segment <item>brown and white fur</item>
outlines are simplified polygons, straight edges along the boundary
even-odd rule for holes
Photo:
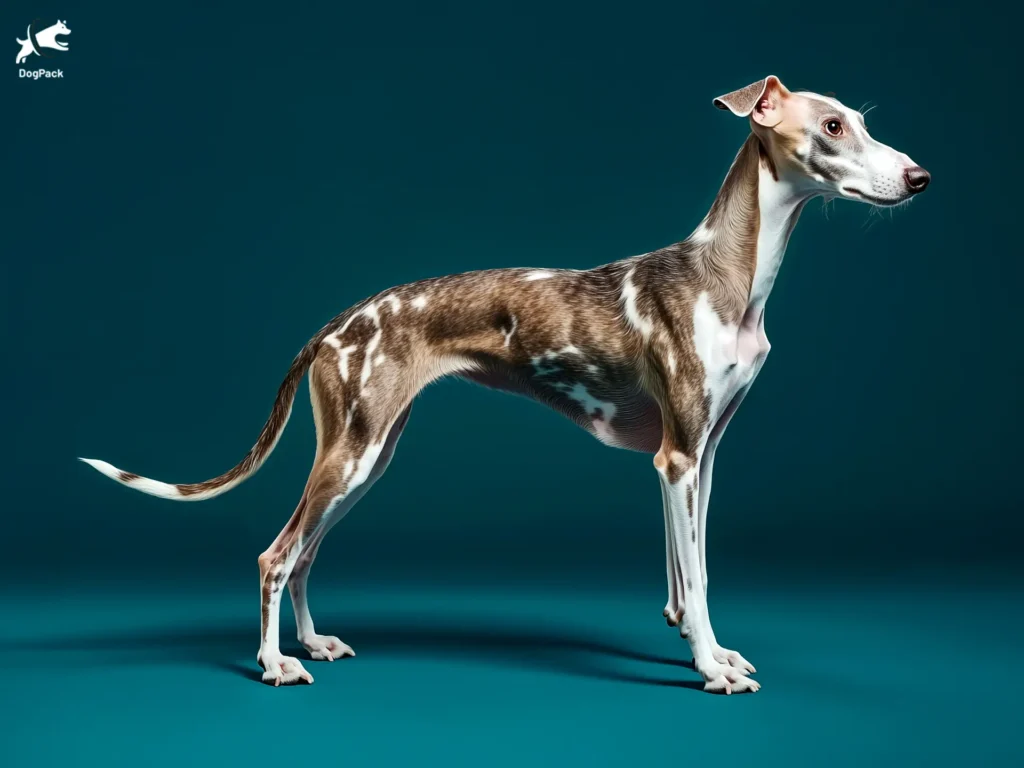
[[[265,682],[275,685],[314,681],[297,659],[283,656],[279,647],[279,606],[285,584],[292,594],[299,639],[315,660],[331,660],[354,652],[338,638],[316,634],[306,601],[307,575],[323,538],[385,471],[408,419],[413,398],[430,382],[448,374],[527,396],[560,411],[607,445],[653,454],[664,500],[668,600],[663,613],[688,641],[706,690],[727,693],[759,690],[754,667],[738,653],[719,645],[707,609],[706,524],[715,450],[727,426],[771,349],[764,332],[764,309],[790,236],[805,203],[814,196],[841,197],[884,205],[897,205],[924,189],[930,177],[907,157],[869,137],[861,114],[828,97],[788,90],[772,76],[714,100],[715,105],[750,120],[752,132],[741,148],[707,216],[685,242],[585,271],[550,269],[496,269],[430,279],[393,288],[354,305],[322,328],[294,359],[257,443],[237,466],[207,483],[172,485],[137,476],[97,460],[85,460],[102,473],[134,489],[173,500],[200,501],[226,492],[256,472],[274,447],[288,419],[295,392],[307,369],[317,436],[316,458],[298,507],[276,540],[259,558],[262,593],[262,641],[258,656]]]

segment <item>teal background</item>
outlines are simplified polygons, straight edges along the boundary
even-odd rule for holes
[[[0,641],[4,654],[5,765],[176,765],[234,760],[385,765],[646,765],[671,760],[747,764],[1020,764],[1021,583],[1019,240],[1018,46],[1007,19],[978,5],[969,14],[924,3],[559,5],[333,4],[33,4],[16,1],[0,13],[11,39],[32,19],[68,19],[70,51],[41,64],[65,70],[62,81],[18,80],[13,38],[4,83],[4,560]],[[502,265],[586,268],[681,240],[700,222],[748,128],[712,107],[711,98],[770,74],[796,89],[831,91],[852,108],[872,101],[869,130],[931,171],[933,186],[908,208],[878,213],[852,203],[810,204],[798,225],[766,315],[773,352],[718,453],[708,536],[711,608],[719,638],[758,665],[761,694],[729,698],[701,695],[685,643],[663,625],[664,555],[660,495],[649,457],[607,449],[560,417],[527,401],[447,381],[421,396],[388,475],[325,542],[310,579],[317,629],[341,635],[360,655],[332,666],[308,662],[315,686],[273,691],[255,682],[259,619],[256,559],[292,513],[313,456],[314,436],[304,385],[289,429],[261,474],[228,495],[200,505],[175,505],[116,487],[73,459],[89,455],[164,481],[199,481],[231,467],[254,441],[292,356],[324,322],[365,295],[422,277]],[[294,649],[288,606],[281,636]]]

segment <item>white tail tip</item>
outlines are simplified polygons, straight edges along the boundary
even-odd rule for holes
[[[115,480],[119,479],[120,471],[112,465],[106,462],[99,460],[79,457],[79,460],[87,464],[103,474]]]
[[[123,471],[104,461],[79,457],[79,460],[87,464],[106,476],[123,485],[150,495],[168,499],[182,499],[183,496],[176,485],[166,483],[143,477]]]

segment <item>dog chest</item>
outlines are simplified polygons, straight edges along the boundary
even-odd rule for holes
[[[704,392],[711,397],[712,421],[716,420],[736,393],[751,382],[766,344],[761,341],[763,334],[758,323],[746,321],[739,325],[732,323],[724,323],[711,305],[708,294],[702,293],[695,305],[694,312],[694,349],[703,366],[704,374]]]

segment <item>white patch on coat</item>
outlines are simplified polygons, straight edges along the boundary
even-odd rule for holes
[[[579,404],[590,420],[595,433],[602,441],[608,444],[615,444],[615,437],[610,425],[617,411],[615,404],[601,400],[593,396],[585,385],[578,383],[572,385],[564,384],[558,388],[570,398]]]
[[[381,442],[368,445],[365,451],[356,463],[355,469],[350,480],[349,485],[350,490],[364,483],[369,477],[384,447],[385,442],[383,439]]]
[[[703,220],[700,224],[688,238],[690,242],[701,245],[709,243],[713,240],[715,234],[713,230],[707,226],[707,221]]]
[[[637,305],[638,292],[632,281],[633,269],[626,276],[623,281],[621,297],[624,304],[625,316],[628,323],[639,331],[644,338],[648,338],[653,330],[653,325],[649,319],[642,316],[639,312]]]
[[[769,170],[761,166],[759,170],[758,202],[760,215],[758,233],[755,271],[751,288],[749,305],[759,309],[763,307],[771,291],[783,259],[792,227],[793,218],[799,211],[802,199],[792,187],[783,181],[776,181]]]
[[[676,360],[674,355],[672,352],[668,352],[667,361],[670,372],[673,376],[676,372]]]
[[[555,273],[547,270],[532,270],[525,275],[523,279],[526,281],[533,281],[547,279],[553,277]]]
[[[342,377],[343,381],[347,381],[349,373],[348,368],[348,359],[351,353],[357,349],[356,345],[352,345],[341,349],[339,349],[339,371]]]
[[[340,341],[335,334],[325,338],[325,342],[338,351],[338,364],[339,372],[343,381],[347,381],[349,373],[348,370],[348,359],[351,353],[357,349],[355,345],[342,348]]]
[[[380,318],[376,303],[371,303],[359,313],[371,319],[377,327],[380,327]]]
[[[503,346],[507,349],[510,345],[511,338],[517,329],[518,325],[518,321],[516,316],[512,314],[511,318],[512,322],[512,327],[506,332],[503,327],[500,331],[504,337],[505,341]]]
[[[724,368],[736,362],[736,350],[737,328],[732,324],[723,324],[718,314],[712,305],[708,292],[704,291],[699,296],[694,306],[693,326],[694,330],[694,348],[705,369],[705,377],[712,377]]]
[[[427,299],[424,294],[420,294],[414,298],[411,302],[412,306],[418,310],[423,310],[427,305]]]
[[[376,327],[380,328],[380,319],[376,304],[372,302],[359,311],[352,314],[345,322],[339,330],[332,335],[336,340],[344,335],[356,318],[363,316],[370,318]]]
[[[360,379],[360,386],[364,388],[371,375],[374,363],[373,354],[380,343],[383,331],[379,329],[370,340],[367,345],[365,352],[364,361]]]
[[[715,423],[723,410],[741,388],[749,384],[761,360],[758,323],[756,319],[742,329],[733,324],[724,324],[712,306],[707,292],[703,292],[695,303],[693,323],[695,351],[702,363],[705,371],[704,391],[711,397],[711,424]]]
[[[542,355],[531,357],[531,362],[537,376],[542,376],[551,374],[561,371],[561,367],[554,362],[564,355],[583,355],[582,351],[574,345],[570,344],[558,350],[547,350]]]
[[[389,302],[391,306],[391,310],[392,314],[398,314],[400,310],[401,306],[401,302],[399,298],[393,294],[389,294],[381,299],[384,301]]]
[[[345,322],[338,331],[333,334],[333,337],[337,339],[344,334],[353,322],[358,315],[354,312]]]

